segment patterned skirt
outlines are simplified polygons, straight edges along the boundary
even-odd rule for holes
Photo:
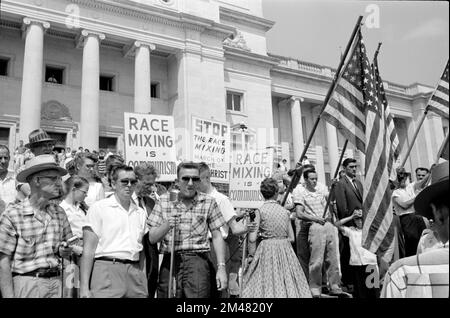
[[[242,298],[311,298],[311,294],[308,283],[297,257],[295,254],[291,245],[287,239],[266,239],[260,243],[255,253],[253,260],[244,274],[243,279],[243,285]]]

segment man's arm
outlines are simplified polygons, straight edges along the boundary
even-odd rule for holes
[[[338,218],[340,219],[348,215],[348,210],[346,197],[345,190],[344,186],[342,182],[338,182],[335,186],[334,189],[334,193],[336,202]]]
[[[300,204],[297,204],[296,207],[296,213],[298,218],[305,221],[315,222],[321,224],[321,225],[325,224],[325,219],[314,216],[306,213],[305,210],[304,206]]]
[[[217,270],[216,277],[217,289],[221,291],[227,289],[227,276],[225,264],[225,242],[219,229],[211,231],[212,235],[212,241],[216,255],[217,263]]]
[[[393,197],[392,200],[398,205],[404,209],[408,209],[409,208],[414,204],[415,198],[414,198],[407,200],[403,200],[399,197]]]
[[[163,238],[167,235],[171,228],[173,228],[173,225],[171,226],[169,221],[165,221],[163,224],[158,227],[151,227],[149,230],[149,240],[151,244],[154,244],[163,240]]]
[[[98,237],[89,226],[83,227],[83,253],[81,258],[80,267],[80,298],[90,297],[89,288],[89,283],[94,262],[94,258],[96,249],[98,244]]]
[[[13,284],[12,280],[11,265],[10,256],[3,253],[0,253],[0,290],[3,298],[13,298],[14,296]]]

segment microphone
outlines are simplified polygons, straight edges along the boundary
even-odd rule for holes
[[[176,202],[178,199],[178,195],[180,191],[177,189],[171,189],[169,193],[169,201],[172,202]]]

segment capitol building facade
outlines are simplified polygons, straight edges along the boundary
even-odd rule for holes
[[[176,129],[177,155],[179,159],[189,159],[191,155],[191,116],[230,123],[233,150],[258,148],[262,144],[275,150],[279,160],[285,158],[292,167],[298,159],[335,73],[335,68],[272,54],[267,49],[266,35],[275,23],[264,17],[260,0],[2,0],[0,18],[0,141],[14,150],[22,139],[27,144],[29,131],[41,127],[57,140],[60,147],[123,150],[124,112],[134,112],[173,116]],[[388,77],[384,83],[404,155],[434,88],[417,83],[405,86],[389,82]],[[307,153],[308,159],[317,166],[320,181],[328,181],[336,166],[344,140],[330,124],[321,121]],[[429,112],[405,167],[409,172],[419,166],[431,166],[449,126],[448,121]],[[351,145],[345,156],[360,157]]]

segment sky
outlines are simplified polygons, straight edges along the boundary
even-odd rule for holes
[[[409,86],[416,82],[435,87],[441,76],[449,56],[449,6],[447,2],[433,1],[400,1],[300,0],[262,0],[264,17],[276,23],[267,34],[267,44],[268,52],[301,60],[337,68],[339,63],[340,55],[344,51],[353,29],[359,15],[364,15],[363,22],[370,16],[371,28],[364,24],[362,32],[370,61],[380,41],[382,44],[378,58],[381,77],[388,81]],[[379,17],[377,26],[375,16]]]

